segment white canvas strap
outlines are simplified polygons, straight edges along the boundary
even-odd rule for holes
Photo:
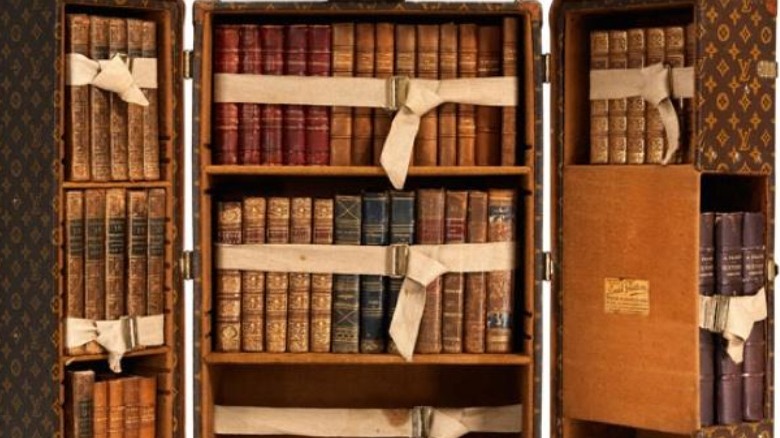
[[[149,103],[141,89],[154,89],[158,88],[157,79],[157,58],[132,58],[126,63],[119,54],[108,60],[93,60],[83,55],[70,53],[66,57],[66,86],[78,86],[91,85],[104,90],[116,93],[123,101],[141,106],[148,107]]]
[[[730,297],[720,295],[710,296],[700,296],[700,328],[721,334],[728,341],[727,352],[736,363],[742,363],[745,343],[750,334],[755,323],[766,319],[768,315],[765,289],[761,288],[755,295]]]

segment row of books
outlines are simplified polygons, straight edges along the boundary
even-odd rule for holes
[[[217,244],[284,244],[361,245],[479,243],[515,240],[516,194],[514,190],[464,191],[446,191],[442,189],[422,189],[415,192],[366,192],[360,196],[338,195],[333,199],[248,197],[240,201],[223,201],[218,204]],[[215,351],[232,351],[371,353],[394,352],[388,339],[388,330],[403,279],[369,276],[217,270],[216,275]],[[514,273],[508,272],[447,274],[428,286],[426,304],[416,349],[417,353],[507,353],[513,350]]]
[[[457,24],[453,23],[416,25],[385,23],[339,23],[331,25],[221,25],[214,29],[214,72],[275,75],[371,77],[386,78],[397,75],[427,79],[443,79],[517,75],[518,22],[516,18],[505,18],[502,25]],[[392,115],[384,109],[365,109],[219,103],[214,105],[214,161],[218,164],[237,164],[366,166],[378,165],[383,145],[390,128]],[[424,115],[416,142],[413,164],[423,166],[515,165],[517,161],[516,133],[517,117],[516,109],[447,104]]]
[[[124,102],[118,95],[91,85],[66,86],[67,148],[67,174],[70,181],[121,181],[160,180],[160,152],[157,90],[147,89],[143,90],[150,105],[146,107]],[[95,60],[111,59],[118,54],[132,58],[157,58],[157,23],[150,21],[77,14],[67,16],[68,33],[66,40],[66,53],[71,54],[81,54]]]
[[[641,97],[634,97],[626,99],[594,100],[590,103],[591,126],[590,131],[590,162],[596,164],[660,164],[669,146],[660,114],[656,108]],[[634,69],[660,63],[673,67],[683,67],[693,65],[695,60],[695,28],[692,24],[685,27],[636,28],[625,30],[593,31],[590,35],[590,68],[594,70],[615,69]],[[681,151],[688,150],[693,143],[693,106],[689,99],[673,99],[681,128]],[[678,152],[676,161],[681,162],[690,158],[683,152]]]
[[[757,322],[744,346],[744,362],[738,365],[725,352],[726,343],[720,334],[714,335],[703,329],[700,333],[701,385],[701,419],[704,426],[715,424],[735,424],[744,421],[758,421],[764,419],[764,389],[766,373],[766,328],[764,322]],[[700,294],[707,296],[716,294],[727,296],[754,295],[766,285],[765,238],[765,219],[763,213],[703,213],[701,217],[700,236],[701,251],[700,274]]]
[[[156,411],[157,381],[155,377],[130,376],[98,378],[93,370],[85,371],[71,371],[67,372],[65,413],[66,429],[65,438],[156,438]]]
[[[66,212],[65,265],[66,269],[65,316],[98,320],[116,320],[123,316],[157,315],[164,312],[165,233],[166,215],[166,193],[164,189],[139,190],[111,189],[95,189],[83,191],[66,191]],[[70,354],[94,354],[103,351],[95,342],[74,350]]]

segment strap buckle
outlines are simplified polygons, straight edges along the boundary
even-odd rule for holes
[[[129,350],[133,350],[139,345],[138,322],[138,318],[134,316],[124,316],[120,318],[121,328],[122,335],[127,346]]]
[[[433,408],[429,406],[417,406],[412,409],[412,433],[411,438],[428,438],[430,435],[431,424],[433,415]]]
[[[407,97],[410,79],[408,76],[403,76],[397,75],[387,78],[386,83],[386,102],[385,109],[392,112],[397,111],[404,105]]]
[[[725,329],[727,322],[730,304],[730,297],[721,295],[713,296],[701,296],[701,327],[706,330],[716,333],[722,333]]]
[[[408,269],[408,262],[410,250],[410,245],[403,243],[405,244],[393,244],[389,246],[390,252],[390,265],[389,267],[390,277],[395,278],[400,278],[406,276]]]

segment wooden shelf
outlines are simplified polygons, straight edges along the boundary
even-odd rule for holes
[[[487,366],[511,366],[528,365],[532,362],[529,356],[518,354],[443,354],[415,355],[412,362],[406,362],[400,356],[392,354],[348,354],[326,353],[209,353],[205,359],[207,364],[227,364],[250,365],[275,364],[302,365],[396,365],[409,366],[422,365]]]
[[[110,189],[114,188],[135,189],[169,188],[171,187],[171,183],[168,181],[137,181],[131,182],[125,181],[91,182],[77,182],[69,181],[63,183],[64,189]]]
[[[64,365],[66,366],[77,363],[104,361],[108,360],[108,354],[91,354],[90,355],[64,356],[63,359]],[[167,354],[170,349],[166,346],[161,347],[149,348],[146,349],[129,352],[123,356],[123,360],[127,358],[135,358],[144,357]]]
[[[214,176],[288,176],[311,177],[386,177],[386,173],[381,167],[373,166],[267,166],[245,165],[209,165],[205,170],[207,175]],[[411,167],[409,171],[410,177],[504,176],[511,176],[528,175],[532,172],[530,167],[522,166],[466,166],[462,167],[442,166],[433,166],[431,167]]]

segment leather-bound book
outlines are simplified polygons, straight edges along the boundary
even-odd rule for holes
[[[440,25],[417,25],[417,77],[423,79],[438,79],[439,75]],[[414,152],[414,164],[418,166],[436,166],[438,162],[438,109],[433,109],[422,116],[418,133],[415,141]]]
[[[395,25],[391,23],[376,23],[375,28],[376,35],[375,42],[375,76],[383,79],[391,77],[394,73],[395,57]],[[391,114],[383,109],[378,109],[373,111],[373,165],[380,165],[380,160],[384,144],[390,129],[392,121]]]
[[[411,244],[415,242],[416,218],[416,194],[412,191],[392,191],[390,194],[390,234],[389,236],[391,244]],[[388,283],[388,297],[386,323],[385,332],[388,333],[390,324],[394,315],[398,299],[403,282],[403,278],[389,278]],[[388,342],[387,351],[391,353],[397,353],[397,348],[392,340],[388,338]]]
[[[626,152],[626,162],[629,164],[643,164],[645,160],[645,141],[646,123],[645,119],[646,105],[644,98],[640,97],[632,97],[627,99],[627,108],[626,113],[627,119],[626,135],[627,139]],[[641,28],[636,29],[631,29],[627,31],[628,42],[627,49],[627,54],[628,68],[633,69],[641,68],[645,66],[646,49],[646,43],[645,30]]]
[[[124,413],[125,409],[124,400],[124,385],[122,379],[113,378],[108,380],[107,379],[108,393],[108,438],[124,438]]]
[[[463,349],[464,293],[464,273],[450,273],[444,275],[443,284],[443,304],[442,331],[443,353],[461,353]],[[446,196],[445,229],[445,244],[459,244],[466,243],[467,216],[468,210],[468,191],[447,191]]]
[[[351,150],[351,164],[357,166],[368,166],[373,164],[373,110],[369,108],[355,108],[353,115],[353,134]],[[376,44],[375,25],[371,23],[357,23],[355,27],[355,77],[375,77],[375,50]]]
[[[93,438],[93,427],[94,413],[93,409],[94,401],[94,395],[95,373],[89,369],[85,371],[67,371],[66,387],[65,418],[66,437],[71,438]]]
[[[309,352],[310,327],[309,316],[311,305],[311,275],[307,273],[290,273],[289,278],[288,327],[287,350],[291,352]],[[297,244],[311,244],[313,231],[312,204],[312,198],[293,198],[291,202],[291,228],[290,243]]]
[[[351,166],[351,146],[353,134],[353,109],[349,107],[333,107],[331,114],[330,141],[330,164],[334,166]],[[355,23],[338,23],[332,25],[332,75],[339,77],[350,77],[354,75],[355,61]]]
[[[362,275],[360,281],[360,353],[382,353],[386,350],[384,315],[385,301],[385,278],[381,276]],[[362,244],[372,246],[383,246],[389,243],[389,227],[390,215],[389,196],[387,192],[367,192],[363,194],[362,231]]]
[[[423,244],[444,244],[445,212],[445,192],[441,189],[420,189],[417,194],[417,238],[416,243]],[[442,348],[442,279],[440,276],[426,287],[426,300],[415,351],[422,354],[440,353]]]
[[[238,146],[239,138],[239,105],[235,103],[215,103],[213,108],[214,112],[214,136],[213,140],[214,154],[214,163],[219,164],[238,164],[239,150]],[[220,25],[214,29],[214,73],[239,73],[240,61],[239,53],[240,41],[240,26],[232,25]]]
[[[700,328],[699,335],[700,379],[700,412],[701,426],[706,427],[715,423],[715,400],[714,395],[715,389],[714,360],[715,362],[713,335],[710,331]],[[700,246],[699,279],[699,294],[705,296],[712,296],[715,291],[714,226],[715,228],[715,213],[702,213],[700,220]]]
[[[143,155],[144,179],[153,181],[160,179],[160,153],[159,130],[159,115],[158,90],[154,89],[145,89],[142,91],[150,104],[144,109],[144,142]],[[155,22],[149,21],[143,22],[143,56],[147,58],[157,58],[157,26]]]
[[[79,318],[84,318],[85,256],[85,226],[84,191],[67,191],[66,196],[66,219],[67,223],[66,244],[66,282],[65,307],[66,317]],[[84,354],[84,347],[69,348],[68,354]]]
[[[664,28],[665,36],[665,56],[664,63],[673,68],[678,68],[685,67],[686,63],[685,31],[684,27],[673,26]],[[684,107],[682,99],[672,99],[680,126],[680,138],[681,146],[675,154],[673,163],[682,163],[682,157],[688,153],[683,149],[688,148],[685,132],[685,126]]]
[[[311,303],[311,312],[310,316],[311,332],[310,347],[311,351],[319,353],[330,352],[331,346],[331,327],[333,288],[333,274],[312,274]],[[334,199],[315,199],[313,210],[313,243],[320,245],[329,245],[333,243],[334,237]]]
[[[129,179],[128,166],[128,104],[121,99],[117,94],[110,93],[110,139],[111,173],[111,180],[125,180]],[[127,19],[113,18],[110,20],[109,43],[109,59],[119,54],[128,54],[128,40]]]
[[[304,107],[300,105],[287,105],[283,107],[284,138],[283,142],[284,146],[285,164],[292,165],[306,165],[306,119]],[[285,74],[291,76],[307,76],[307,53],[309,26],[296,24],[285,27]]]
[[[140,438],[140,378],[135,376],[130,376],[122,379],[125,411],[124,412],[124,438]]]
[[[128,281],[126,311],[129,316],[137,316],[146,315],[147,309],[148,234],[148,193],[144,191],[129,191],[128,195],[127,208],[129,216],[128,223],[129,240],[128,249]]]
[[[476,164],[476,106],[460,104],[457,107],[457,165],[462,166],[472,166]],[[459,78],[472,78],[477,77],[478,38],[477,25],[468,23],[458,25],[459,34],[458,49],[458,62]]]
[[[84,298],[85,308],[84,317],[93,320],[105,320],[105,304],[106,300],[105,285],[106,263],[105,243],[106,237],[105,221],[106,215],[106,192],[102,190],[87,190],[85,196],[86,233],[85,238],[86,245],[85,268],[85,283]],[[102,348],[95,342],[91,342],[86,345],[86,353],[96,354],[102,352]]]
[[[609,102],[609,164],[625,164],[627,161],[627,105],[628,101],[625,97],[620,99],[611,99]],[[613,30],[609,32],[609,69],[626,69],[628,66],[628,35],[626,30]]]
[[[501,158],[501,165],[506,166],[514,166],[517,162],[517,107],[503,107]],[[518,75],[517,57],[518,43],[518,19],[510,16],[503,19],[503,75],[509,77],[514,77]]]
[[[681,135],[684,143],[687,143],[687,163],[691,163],[695,162],[696,146],[695,134],[696,128],[696,117],[694,109],[693,100],[689,98],[683,100],[683,105],[684,131]],[[697,43],[696,24],[690,24],[685,27],[685,57],[686,65],[690,67],[695,67],[696,63],[696,47]]]
[[[68,178],[73,181],[90,181],[90,135],[89,122],[90,118],[89,95],[89,86],[66,86],[66,99],[68,103],[67,120],[67,150]],[[89,56],[89,39],[90,17],[86,15],[68,15],[68,37],[66,41],[66,52]]]
[[[764,419],[764,386],[766,370],[766,345],[765,322],[761,321],[755,324],[746,342],[744,350],[743,375],[743,421],[759,421]],[[762,288],[766,286],[765,231],[765,221],[763,213],[745,213],[743,221],[743,294],[747,296],[755,295]]]
[[[465,353],[484,353],[485,349],[487,292],[486,273],[469,273],[465,275],[464,312],[464,339],[463,348]],[[467,233],[468,243],[486,243],[488,239],[488,193],[480,191],[470,191],[468,198]]]
[[[90,133],[91,175],[93,181],[107,181],[111,179],[110,126],[110,92],[90,85]],[[107,60],[109,55],[109,19],[104,17],[92,16],[90,20],[90,42],[89,57],[94,60]]]
[[[241,350],[249,352],[260,352],[264,351],[265,311],[265,286],[266,274],[261,271],[242,271],[241,276],[241,289],[242,293],[241,314]],[[266,242],[266,199],[258,197],[247,197],[243,202],[242,224],[243,230],[243,244],[261,244]]]
[[[110,320],[115,320],[125,315],[125,274],[127,243],[127,222],[126,193],[124,189],[109,189],[106,193],[106,229],[107,233],[106,244],[106,269],[105,280],[106,300],[105,319]]]
[[[487,273],[487,306],[486,353],[508,353],[512,351],[513,331],[514,282],[513,271],[497,271]],[[515,225],[516,193],[512,190],[490,190],[488,205],[488,242],[508,242],[515,240]]]
[[[261,131],[263,164],[276,165],[284,165],[283,109],[281,105],[262,105]],[[284,75],[284,26],[278,25],[263,25],[260,27],[262,46],[262,73],[266,75]]]
[[[144,180],[144,107],[138,105],[128,104],[128,141],[127,145],[128,151],[128,172],[130,180],[137,181]],[[127,25],[128,57],[134,58],[143,57],[143,21],[135,19],[127,19]],[[232,113],[225,113],[221,111],[225,108],[220,104],[215,106],[215,145],[217,152],[221,148],[223,136],[227,128],[224,124]],[[219,72],[220,59],[224,59],[219,49],[219,38],[215,43],[216,48],[215,57],[215,72]],[[237,119],[230,118],[230,123],[235,122],[237,127]]]
[[[288,326],[287,322],[288,316],[288,300],[289,278],[288,273],[276,272],[267,272],[266,280],[266,351],[278,353],[286,351]],[[290,232],[291,204],[289,198],[270,198],[268,202],[267,219],[267,244],[285,244],[290,243]]]
[[[94,382],[93,391],[93,438],[108,438],[108,406],[107,381]]]
[[[655,106],[650,104],[646,104],[646,154],[645,163],[658,164],[662,162],[666,147],[666,142],[665,131],[660,114]],[[665,62],[665,58],[666,36],[663,28],[650,28],[646,30],[646,62],[647,66]]]
[[[595,164],[607,164],[609,161],[609,100],[590,100],[590,163]],[[609,68],[609,44],[610,42],[609,33],[605,31],[592,31],[590,34],[590,70],[603,70]]]
[[[155,377],[141,377],[139,380],[139,438],[156,438],[156,413],[157,381]]]
[[[166,213],[166,194],[165,189],[151,189],[148,193],[148,260],[147,275],[148,279],[147,286],[147,315],[158,315],[163,313],[164,309],[165,259],[165,235]]]
[[[457,166],[457,105],[450,103],[440,105],[438,119],[438,165],[443,166]],[[458,77],[458,25],[451,23],[440,25],[439,77],[443,80],[448,79],[454,79]]]
[[[310,165],[328,165],[330,161],[330,108],[322,106],[309,106],[305,107],[306,115],[306,140],[307,156],[306,163]],[[311,25],[309,32],[307,67],[308,74],[312,76],[330,76],[332,62],[331,57],[332,33],[330,25]]]
[[[215,303],[215,350],[223,352],[235,352],[240,350],[241,332],[240,322],[241,314],[241,272],[237,270],[216,270]],[[242,206],[240,202],[219,202],[218,206],[217,229],[217,243],[234,245],[241,244],[243,240],[242,225]]]
[[[476,137],[475,156],[476,166],[494,166],[501,164],[501,133],[502,109],[497,107],[479,106],[476,109]],[[477,71],[478,77],[493,77],[501,75],[502,67],[502,30],[500,26],[482,25],[478,27],[478,40]]]
[[[240,164],[257,165],[262,164],[261,132],[261,104],[243,103],[238,105],[239,115],[238,145],[239,159]],[[243,25],[240,30],[239,71],[246,74],[262,74],[262,59],[260,29],[258,25]]]
[[[417,41],[417,28],[413,25],[399,24],[395,26],[395,75],[400,76],[406,76],[412,78],[418,76],[417,51],[418,46]],[[417,139],[415,142],[415,151],[412,157],[411,161],[416,163],[418,144]],[[421,138],[421,133],[418,132],[417,138]]]
[[[735,296],[742,295],[743,288],[742,229],[743,213],[723,213],[716,216],[715,254],[716,276],[716,292],[721,295],[728,296]],[[717,423],[722,424],[735,424],[742,421],[742,364],[737,364],[727,355],[725,340],[719,337],[716,343],[716,403]]]
[[[337,353],[359,353],[359,335],[360,331],[359,322],[359,301],[360,284],[358,275],[349,275],[339,274],[334,276],[333,320],[332,337],[332,352]],[[338,245],[361,245],[361,227],[362,219],[361,196],[349,196],[337,195],[335,199],[334,207],[335,211],[334,243]]]

